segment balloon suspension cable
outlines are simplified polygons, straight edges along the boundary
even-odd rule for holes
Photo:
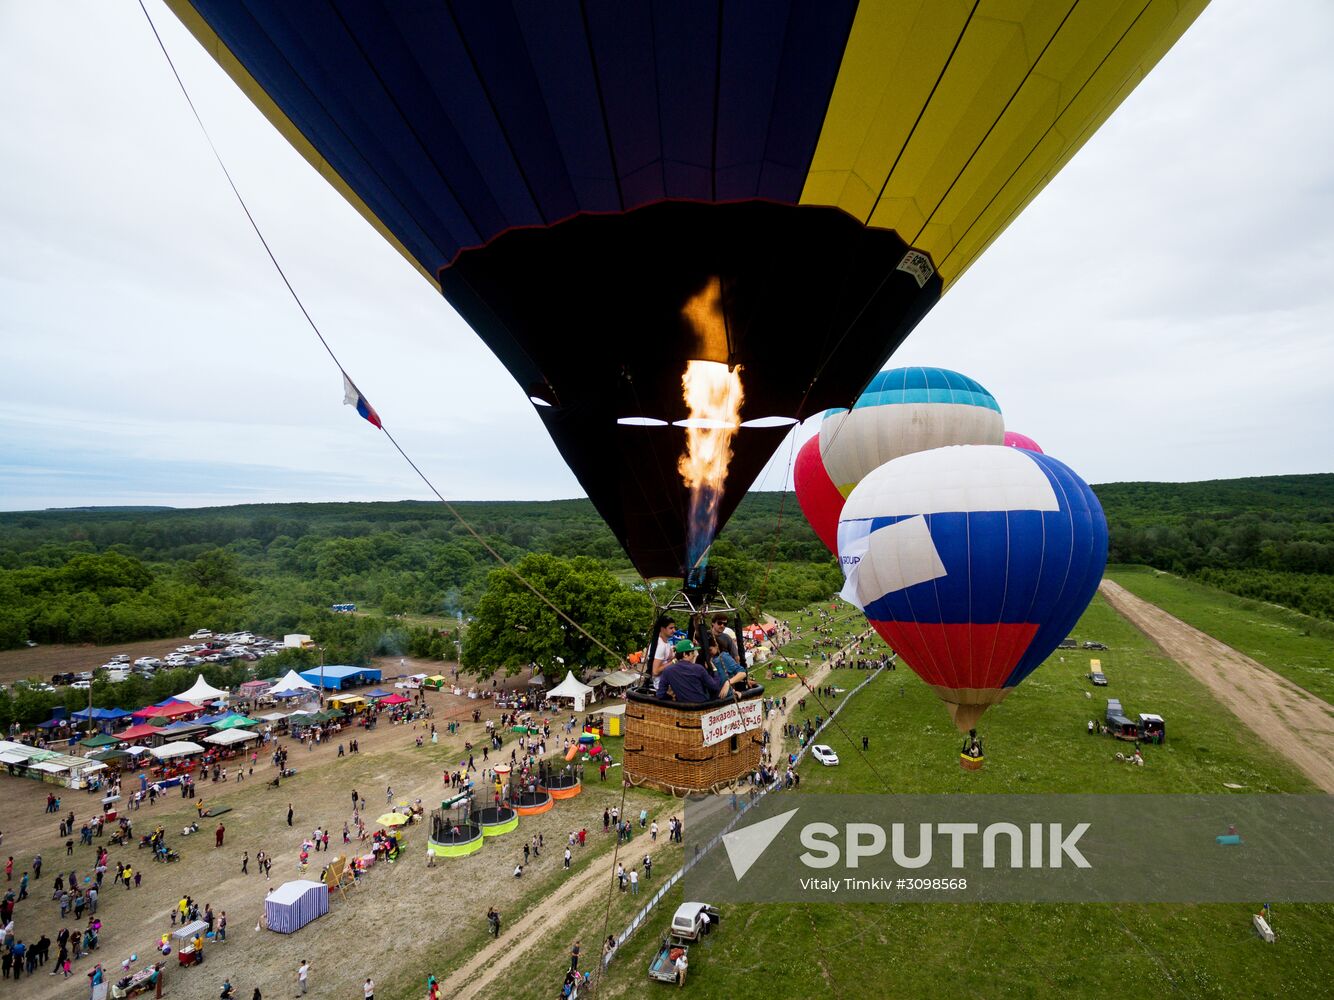
[[[793,457],[795,453],[796,429],[794,428],[789,436],[790,440],[789,453],[786,471],[783,477],[783,486],[773,539],[759,596],[756,602],[757,607],[762,608],[765,600],[772,567],[775,560],[783,525],[783,517],[788,489],[788,482],[792,472]]]
[[[826,714],[827,722],[832,723],[887,792],[893,793],[888,781],[879,772],[845,729],[831,708],[824,703],[816,687],[811,684],[796,667],[794,662],[782,651],[782,645],[777,645],[774,650],[783,661],[786,668],[792,673],[815,700],[817,704]],[[830,624],[857,617],[862,612],[856,611],[842,618],[831,617]],[[896,653],[891,650],[891,657],[897,657]]]
[[[263,234],[210,135],[143,1],[139,0],[139,4],[161,51],[190,109],[237,201],[283,283],[311,329],[339,371],[348,382],[355,384],[302,301]],[[590,633],[521,574],[493,547],[476,530],[438,490],[397,441],[383,423],[380,428],[395,449],[429,490],[478,544],[502,567],[573,628],[618,663],[624,662],[624,656],[616,652]]]

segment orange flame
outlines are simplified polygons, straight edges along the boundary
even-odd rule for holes
[[[678,469],[686,485],[693,490],[703,487],[721,491],[732,455],[731,442],[739,426],[740,408],[744,397],[739,368],[729,370],[728,366],[720,362],[690,360],[682,379],[683,393],[690,417],[684,423],[687,430],[687,452],[679,460]]]
[[[717,519],[717,507],[732,456],[731,442],[740,424],[740,410],[744,399],[740,366],[733,368],[717,361],[689,360],[682,380],[683,394],[690,416],[684,423],[687,430],[687,450],[678,463],[678,470],[691,493],[691,518],[688,556],[691,569],[702,562],[712,541]],[[687,301],[681,313],[695,330],[701,350],[716,355],[725,351],[727,342],[725,322],[722,310],[720,280],[714,276],[702,291]]]

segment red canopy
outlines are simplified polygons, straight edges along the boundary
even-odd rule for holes
[[[145,723],[141,723],[132,726],[119,733],[113,734],[115,739],[123,741],[132,741],[161,734],[159,728]]]
[[[410,703],[411,699],[396,693],[379,700],[378,704],[383,705],[388,705],[392,706]]]
[[[171,718],[198,713],[203,710],[198,706],[187,702],[172,702],[164,706],[150,706],[134,712],[133,717],[137,719],[152,718]]]

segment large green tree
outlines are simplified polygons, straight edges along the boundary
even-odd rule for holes
[[[491,571],[474,619],[466,634],[463,651],[463,668],[481,674],[500,667],[512,674],[535,662],[549,676],[562,672],[562,667],[614,667],[623,654],[641,645],[651,625],[653,607],[647,595],[623,585],[600,561],[589,557],[564,558],[535,552],[513,564],[513,570],[501,568]],[[522,576],[589,635],[570,625],[515,575]]]

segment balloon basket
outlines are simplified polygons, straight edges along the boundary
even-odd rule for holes
[[[632,690],[627,696],[623,763],[625,779],[631,786],[655,788],[676,796],[692,792],[709,792],[733,786],[743,776],[752,773],[759,767],[763,733],[758,729],[742,732],[710,745],[704,746],[701,717],[732,702],[715,702],[699,705],[663,701]],[[755,684],[742,695],[743,703],[763,697],[763,687]]]
[[[960,765],[963,770],[968,771],[980,771],[983,767],[985,758],[982,756],[973,757],[966,754],[960,754]]]

